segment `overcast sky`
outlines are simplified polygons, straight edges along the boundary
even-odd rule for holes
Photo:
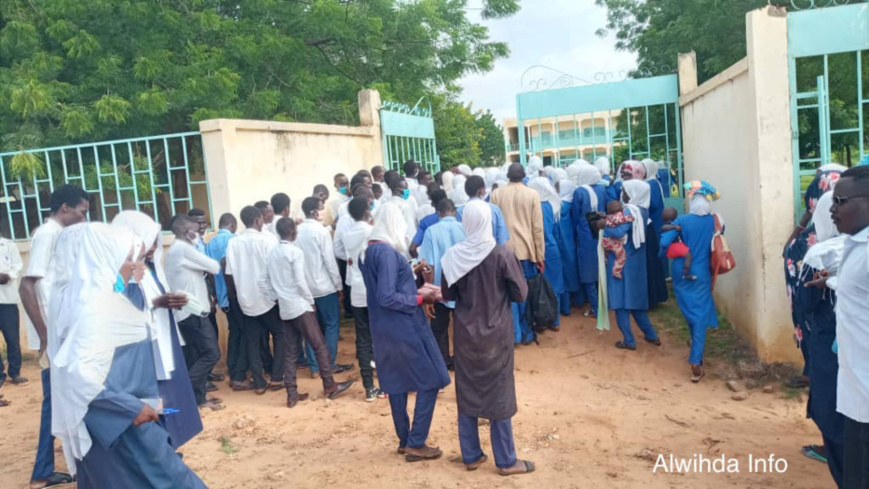
[[[606,9],[594,5],[594,0],[521,0],[522,9],[514,17],[498,20],[480,20],[479,10],[470,10],[469,18],[488,26],[492,41],[506,42],[510,48],[510,57],[496,61],[493,71],[481,75],[475,74],[464,78],[460,83],[463,88],[462,100],[472,102],[475,109],[490,109],[500,124],[503,117],[515,117],[515,95],[522,91],[520,81],[524,72],[533,65],[546,65],[594,83],[596,72],[618,72],[632,69],[637,65],[634,53],[617,52],[614,47],[614,39],[612,35],[602,39],[595,35],[595,31],[606,24]],[[469,8],[479,7],[482,0],[469,0]],[[549,75],[548,79],[552,80],[559,75]]]

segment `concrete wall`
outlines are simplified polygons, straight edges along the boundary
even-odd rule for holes
[[[317,124],[221,119],[200,122],[212,203],[212,222],[214,226],[222,213],[231,212],[237,216],[242,208],[261,200],[268,200],[274,193],[285,192],[291,197],[293,209],[298,209],[303,198],[310,196],[315,184],[326,184],[333,193],[332,178],[335,173],[344,173],[351,176],[361,169],[383,164],[383,157],[379,116],[380,96],[376,91],[367,90],[359,93],[360,127],[354,127]]]
[[[792,340],[793,329],[785,286],[781,255],[784,243],[792,228],[794,211],[792,193],[793,187],[789,100],[788,82],[786,17],[772,6],[747,13],[748,56],[699,87],[696,83],[696,61],[692,53],[680,56],[680,99],[686,180],[705,179],[718,188],[723,197],[713,207],[726,219],[726,235],[737,261],[737,269],[719,279],[715,293],[716,304],[740,333],[750,340],[763,360],[800,363],[801,357]]]

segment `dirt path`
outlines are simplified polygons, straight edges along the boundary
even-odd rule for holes
[[[507,479],[497,476],[492,462],[469,474],[458,460],[455,394],[451,385],[439,398],[429,442],[444,449],[444,459],[411,465],[394,453],[397,445],[386,400],[365,404],[360,382],[344,397],[330,403],[322,399],[320,382],[309,378],[307,371],[301,371],[300,388],[315,397],[289,411],[282,391],[257,398],[253,393],[232,393],[223,385],[218,393],[228,408],[204,417],[205,431],[183,449],[186,461],[212,489],[266,488],[482,488],[493,487],[516,488],[686,487],[695,488],[821,488],[834,486],[827,467],[800,455],[800,446],[821,441],[814,424],[804,418],[805,404],[800,400],[754,390],[747,401],[735,402],[723,382],[708,377],[699,386],[688,382],[687,347],[673,336],[660,348],[642,343],[637,352],[618,351],[612,345],[620,337],[616,331],[601,334],[576,312],[562,322],[562,332],[542,335],[540,346],[521,347],[516,353],[516,376],[519,411],[513,422],[518,456],[537,462],[537,474]],[[0,487],[25,488],[34,459],[42,386],[35,381],[23,388],[7,386],[2,391],[14,405],[0,410],[3,428],[0,446]],[[652,473],[657,452],[689,459],[695,454],[738,459],[739,474]],[[785,473],[749,473],[748,455],[768,459],[771,453],[788,461]],[[342,329],[341,360],[348,363],[354,353],[352,329]],[[24,375],[38,379],[35,364],[28,364]],[[490,453],[487,428],[480,429],[486,453]]]

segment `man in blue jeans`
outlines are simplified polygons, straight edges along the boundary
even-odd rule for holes
[[[56,189],[50,196],[51,214],[44,224],[37,229],[31,239],[30,258],[27,271],[19,289],[21,301],[29,320],[28,327],[28,341],[30,349],[39,350],[42,375],[43,400],[37,453],[30,484],[32,488],[47,487],[74,481],[69,474],[54,472],[54,438],[51,433],[51,397],[49,360],[60,345],[48,344],[48,328],[52,325],[47,313],[52,285],[55,281],[68,280],[72,266],[57,267],[55,263],[55,245],[63,228],[85,221],[89,207],[89,196],[82,188],[72,185],[64,185]],[[59,277],[64,272],[67,277]]]
[[[320,215],[322,203],[317,197],[307,197],[302,203],[302,209],[305,219],[298,227],[298,235],[295,244],[303,252],[305,260],[305,275],[308,286],[314,298],[316,318],[325,337],[330,360],[333,364],[333,373],[340,373],[353,369],[353,364],[336,364],[340,319],[340,306],[339,293],[342,289],[342,283],[334,251],[333,244],[328,228],[323,225]],[[313,378],[320,374],[314,351],[310,345],[306,345]]]

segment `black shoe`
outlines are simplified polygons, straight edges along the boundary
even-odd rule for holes
[[[225,380],[225,378],[224,374],[219,374],[209,373],[208,376],[208,381],[215,382],[221,382]]]
[[[337,374],[353,370],[354,366],[353,364],[336,364],[333,368],[333,374]]]
[[[343,393],[348,390],[353,383],[353,380],[349,380],[344,382],[335,384],[330,391],[327,391],[326,396],[330,400],[334,399]]]
[[[345,319],[354,319],[355,316],[354,315],[352,312],[345,312],[345,316],[344,314]]]
[[[209,381],[206,385],[206,392],[211,392],[216,391],[219,389],[218,388],[214,383]]]

